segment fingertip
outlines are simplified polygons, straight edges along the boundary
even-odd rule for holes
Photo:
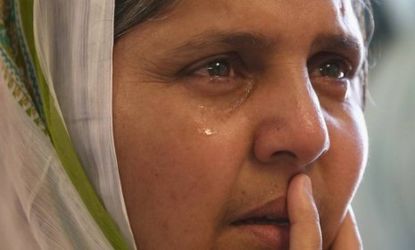
[[[291,179],[288,190],[288,195],[287,195],[289,199],[294,200],[303,196],[304,192],[309,193],[307,194],[312,195],[312,187],[311,180],[309,176],[305,174],[298,174]]]
[[[305,174],[299,174],[294,176],[289,184],[289,188],[287,198],[288,210],[290,218],[294,223],[297,219],[302,219],[309,215],[317,213],[314,201],[312,190],[312,186],[310,177]]]

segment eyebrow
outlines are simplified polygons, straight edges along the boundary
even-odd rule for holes
[[[351,56],[357,59],[357,60],[361,60],[363,51],[363,43],[356,37],[350,34],[319,34],[313,42],[312,46],[312,50],[318,50],[339,51],[345,53],[351,53]]]
[[[190,54],[196,51],[207,48],[212,47],[232,47],[265,49],[270,47],[274,44],[273,40],[259,33],[253,32],[231,32],[211,31],[207,31],[202,33],[195,36],[188,41],[172,50],[172,53],[181,53],[181,52]]]

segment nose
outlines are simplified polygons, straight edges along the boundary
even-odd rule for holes
[[[285,71],[284,77],[277,77],[268,84],[264,84],[264,88],[261,92],[265,101],[258,112],[258,124],[255,132],[254,147],[254,153],[257,160],[264,163],[271,163],[279,160],[288,158],[293,161],[296,166],[306,166],[313,162],[328,150],[330,146],[330,140],[327,126],[318,97],[308,78],[308,74],[302,70],[291,69],[290,71]]]

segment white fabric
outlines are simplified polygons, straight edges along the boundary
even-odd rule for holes
[[[0,85],[0,105],[3,111],[0,123],[0,139],[2,143],[0,149],[0,167],[1,171],[0,180],[1,185],[0,194],[1,199],[0,206],[0,235],[1,249],[111,249],[111,247],[90,215],[63,169],[50,141],[24,112],[12,96],[11,92],[7,88],[2,79]]]
[[[113,36],[114,0],[70,0],[40,0],[35,7],[35,24],[40,56],[43,60],[43,68],[49,82],[53,82],[56,95],[68,129],[76,149],[91,181],[103,201],[105,206],[120,227],[124,235],[132,242],[133,240],[123,199],[114,146],[112,122],[112,58]]]
[[[36,46],[44,73],[52,93],[55,97],[74,145],[88,176],[107,209],[117,223],[132,250],[136,248],[128,220],[123,198],[115,152],[112,123],[112,63],[114,0],[35,0],[34,13],[34,23]],[[52,249],[112,249],[89,214],[63,169],[49,140],[34,124],[13,98],[4,83],[0,83],[0,105],[3,111],[0,121],[0,184],[0,242],[2,249]]]

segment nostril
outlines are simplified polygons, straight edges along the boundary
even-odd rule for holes
[[[255,134],[253,147],[255,156],[260,162],[267,163],[272,163],[284,161],[290,162],[297,166],[306,166],[318,159],[328,151],[330,147],[330,137],[328,128],[322,112],[318,109],[314,109],[314,113],[303,108],[297,112],[291,112],[285,115],[284,119],[280,118],[278,120],[274,119],[269,119],[261,123]]]
[[[295,159],[297,158],[296,154],[290,151],[286,150],[283,150],[279,151],[272,153],[271,157],[275,159],[276,158],[288,158]]]
[[[295,153],[295,152],[288,150],[279,150],[281,151],[277,151],[271,154],[270,159],[271,161],[275,163],[280,162],[280,163],[297,165],[298,160],[298,156]]]
[[[310,136],[309,140],[298,142],[298,140],[291,141],[291,143],[280,145],[280,147],[285,147],[278,150],[277,146],[273,149],[277,149],[269,155],[269,160],[273,162],[280,161],[287,162],[291,162],[296,165],[301,166],[305,166],[310,164],[316,161],[325,155],[329,151],[330,147],[330,139],[327,132],[321,134],[325,136]]]

